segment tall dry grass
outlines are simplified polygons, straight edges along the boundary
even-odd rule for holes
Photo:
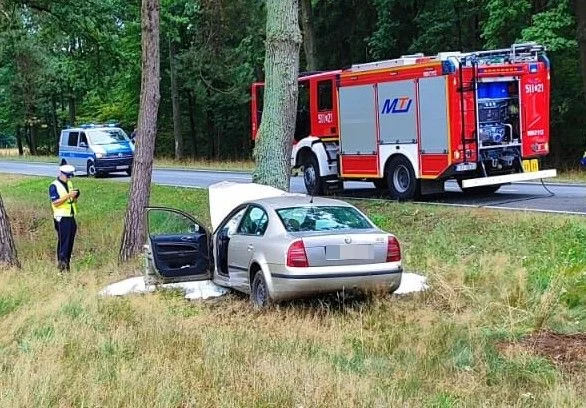
[[[44,188],[49,179],[13,178],[2,192],[15,227],[24,270],[2,272],[0,281],[0,407],[148,406],[159,407],[329,407],[582,406],[586,397],[584,372],[567,373],[547,360],[521,349],[503,356],[495,345],[500,341],[514,339],[540,327],[586,330],[582,301],[569,302],[570,289],[581,283],[579,267],[585,265],[583,254],[574,252],[580,245],[571,238],[586,231],[582,219],[494,213],[490,211],[439,209],[413,205],[360,204],[383,226],[397,233],[404,245],[406,267],[428,275],[431,291],[398,297],[382,293],[344,298],[332,296],[286,303],[265,311],[254,310],[246,297],[234,294],[208,301],[186,302],[179,292],[167,291],[121,298],[101,298],[96,295],[105,284],[138,273],[139,263],[119,267],[115,260],[127,187],[104,180],[78,180],[82,193],[79,236],[76,244],[73,273],[60,278],[53,267],[54,238]],[[154,187],[152,204],[170,204],[207,220],[206,191]],[[523,245],[494,245],[498,237],[504,244],[509,238],[499,224],[509,225]],[[543,242],[532,236],[538,229],[545,235]],[[537,252],[537,259],[526,259],[526,253]]]

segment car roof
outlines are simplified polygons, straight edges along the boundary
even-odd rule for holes
[[[286,195],[274,197],[258,199],[249,201],[249,203],[254,203],[277,210],[282,208],[306,206],[339,206],[354,207],[350,204],[340,200],[321,197],[313,197],[313,201],[311,200],[311,196],[302,194],[293,194],[289,195]]]
[[[75,131],[102,130],[116,129],[120,129],[120,127],[104,126],[97,126],[93,127],[79,127],[63,129],[63,132]]]

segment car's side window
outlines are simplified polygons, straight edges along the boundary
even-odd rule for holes
[[[246,209],[246,208],[247,207],[243,208],[234,215],[230,220],[226,222],[222,228],[222,233],[226,235],[227,237],[231,237],[235,233],[237,228],[239,225],[244,213]]]
[[[82,143],[85,143],[86,147],[88,144],[87,138],[84,132],[81,132],[80,134],[79,143],[80,147]]]
[[[77,147],[78,143],[78,137],[79,133],[77,132],[69,132],[68,139],[68,145],[71,146]]]
[[[184,215],[176,212],[163,209],[153,209],[148,212],[148,231],[151,236],[172,235],[188,235],[203,231],[200,226]]]
[[[246,214],[237,232],[246,235],[251,235],[262,236],[265,232],[268,226],[268,214],[261,208],[256,206],[252,206]]]

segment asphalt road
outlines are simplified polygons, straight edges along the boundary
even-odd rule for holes
[[[497,208],[512,210],[525,210],[586,215],[586,185],[575,185],[557,184],[554,179],[544,180],[546,189],[541,183],[516,183],[503,186],[496,194],[485,197],[468,197],[463,195],[456,184],[452,182],[446,183],[446,192],[440,195],[428,196],[422,201],[429,204],[475,207]],[[172,169],[155,169],[153,175],[153,183],[165,185],[205,188],[212,184],[223,181],[244,182],[251,182],[251,175],[247,173]],[[18,174],[44,176],[55,176],[57,172],[57,165],[48,163],[31,163],[18,161],[0,160],[0,173]],[[338,196],[367,198],[371,199],[384,197],[384,193],[377,192],[370,183],[356,182],[346,182],[344,191]],[[302,177],[292,177],[291,190],[295,192],[305,192]],[[110,180],[127,182],[129,178],[121,174],[114,174],[109,177]]]

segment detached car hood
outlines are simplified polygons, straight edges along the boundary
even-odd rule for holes
[[[215,231],[227,215],[235,208],[241,204],[248,201],[265,198],[287,195],[298,196],[303,194],[290,193],[270,186],[253,183],[220,182],[209,186],[209,197],[210,215],[212,227],[212,231]]]

